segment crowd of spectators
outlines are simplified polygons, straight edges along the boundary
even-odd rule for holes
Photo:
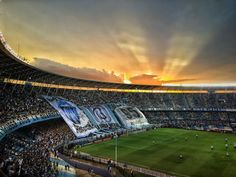
[[[176,109],[207,108],[236,109],[236,94],[219,94],[209,93],[211,94],[203,93],[180,93],[176,94],[172,93],[138,93],[116,92],[107,91],[91,90],[61,90],[54,92],[43,91],[40,89],[32,91],[33,90],[23,89],[18,86],[14,87],[14,91],[12,86],[6,89],[0,89],[0,103],[1,107],[0,116],[4,115],[9,116],[15,113],[16,112],[20,115],[30,111],[31,114],[40,113],[42,109],[39,107],[46,107],[46,110],[50,110],[50,106],[47,105],[40,95],[46,94],[64,97],[73,102],[75,102],[79,105],[91,105],[111,103],[118,103],[127,104],[138,107],[140,109],[156,108],[163,109]]]
[[[36,124],[19,130],[9,135],[1,142],[0,147],[0,168],[10,177],[52,177],[57,176],[58,172],[56,166],[51,164],[50,157],[50,153],[54,152],[54,147],[72,140],[76,138],[75,137],[63,120],[58,120],[52,121]]]
[[[66,98],[80,105],[91,105],[113,103],[119,103],[126,104],[137,107],[142,110],[151,108],[166,109],[199,109],[203,108],[210,109],[214,108],[219,109],[236,109],[236,94],[222,94],[208,93],[210,94],[204,93],[180,93],[176,94],[172,93],[129,93],[119,92],[101,91],[95,90],[97,91],[77,91],[79,90],[71,92],[64,92],[63,96],[57,93],[57,94]]]
[[[215,129],[224,130],[224,128],[230,128],[231,126],[231,121],[235,121],[236,117],[236,113],[218,112],[205,112],[197,111],[193,112],[189,111],[159,111],[145,111],[144,113],[146,117],[147,117],[149,122],[154,124],[159,125],[162,127],[175,127],[179,128],[198,129],[204,130]],[[230,120],[230,117],[234,119]]]
[[[17,87],[15,87],[15,90],[11,90],[14,88],[9,87],[11,88],[4,89],[0,89],[0,124],[4,123],[7,121],[14,119],[19,119],[30,116],[31,115],[37,115],[50,113],[54,113],[56,112],[48,103],[43,100],[41,96],[34,92],[30,93],[29,90],[24,90],[20,89]]]
[[[177,120],[183,123],[177,123],[173,126],[181,127],[185,125],[190,128],[196,124],[200,126],[211,125],[228,126],[229,123],[236,123],[236,117],[232,114],[229,119],[228,114],[223,112],[215,113],[205,113],[200,110],[203,109],[236,109],[236,94],[194,93],[180,93],[176,94],[172,93],[137,93],[117,92],[94,90],[71,90],[57,89],[59,90],[52,89],[50,90],[39,88],[32,89],[21,86],[9,85],[3,89],[0,89],[0,125],[10,120],[26,118],[31,115],[50,114],[55,115],[56,111],[44,99],[41,95],[60,96],[68,100],[73,102],[79,106],[87,106],[103,104],[118,105],[127,105],[136,107],[143,111],[151,123],[160,123],[167,122],[166,125],[171,126],[172,119]],[[147,109],[155,109],[157,113],[148,112]],[[191,110],[200,109],[197,113]],[[170,113],[162,111],[170,109]],[[188,110],[188,112],[181,112],[181,110]]]
[[[231,112],[221,111],[221,109],[236,109],[236,94],[190,94],[150,93],[128,93],[93,90],[50,90],[39,88],[25,88],[22,86],[10,85],[0,89],[0,126],[14,120],[20,120],[29,116],[48,114],[55,115],[57,113],[41,95],[60,96],[80,106],[87,106],[105,104],[109,104],[110,107],[120,105],[127,105],[136,107],[143,111],[149,122],[149,123],[159,125],[163,127],[173,127],[197,129],[208,129],[211,127],[220,128],[229,127],[235,124],[236,129],[236,112]],[[58,123],[48,123],[32,125],[28,128],[24,128],[24,131],[18,131],[9,135],[2,140],[0,144],[0,168],[10,176],[49,177],[57,176],[57,169],[52,166],[50,160],[50,153],[56,145],[75,138],[65,123],[61,120],[54,120]],[[201,111],[201,109],[218,109],[217,111]],[[147,109],[156,109],[151,111]],[[197,111],[193,109],[200,109]]]
[[[189,93],[185,94],[181,93],[176,94],[164,93],[125,93],[115,92],[93,91],[75,91],[68,94],[64,94],[65,98],[74,102],[79,105],[85,105],[108,104],[115,103],[115,106],[124,104],[136,107],[143,111],[149,123],[153,124],[157,124],[161,125],[165,127],[174,127],[206,130],[215,128],[222,129],[231,127],[235,130],[231,123],[236,123],[236,113],[225,112],[220,110],[231,109],[236,109],[236,94],[220,94],[208,93],[210,94],[202,93],[197,94],[195,93]],[[154,109],[157,111],[149,111]],[[214,109],[216,111],[211,111]]]

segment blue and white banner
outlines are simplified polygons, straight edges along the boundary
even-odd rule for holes
[[[149,124],[145,116],[139,109],[135,107],[125,106],[122,106],[115,108],[115,110],[114,110],[120,121],[126,128],[137,128],[149,125]]]
[[[113,125],[115,124],[119,125],[118,121],[117,121],[115,116],[111,110],[105,105],[100,105],[96,106],[88,107],[83,108],[85,109],[87,114],[93,119],[95,124],[99,126],[100,125],[106,125],[108,126],[113,124]]]
[[[92,126],[89,119],[84,112],[73,103],[66,100],[60,97],[43,96],[60,114],[73,132],[78,138],[89,136],[91,134],[97,131],[97,129]]]

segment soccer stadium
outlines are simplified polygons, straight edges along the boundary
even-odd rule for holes
[[[15,1],[0,0],[0,47],[0,177],[88,177],[92,176],[103,177],[236,177],[236,81],[235,77],[236,71],[235,53],[236,7],[235,1],[210,1],[202,2],[177,0],[174,2],[134,0],[123,2],[102,0],[98,1],[75,1],[68,3],[63,1],[45,3],[25,0]],[[148,28],[154,28],[160,24],[159,29],[164,41],[170,23],[175,23],[170,30],[176,32],[170,45],[170,50],[166,53],[167,57],[162,69],[163,73],[162,80],[152,69],[152,74],[145,70],[147,58],[157,68],[156,63],[161,64],[163,60],[151,59],[151,53],[144,56],[148,51],[140,48],[143,40],[136,36],[142,25],[146,24],[146,38],[153,42],[155,32]],[[68,59],[51,61],[42,57],[65,56],[66,51],[77,56],[78,50],[70,49],[74,40],[65,38],[69,35],[59,31],[65,29],[74,35],[76,23],[74,17],[78,18],[81,23],[80,40],[85,41],[80,49],[86,49],[78,55],[81,59]],[[136,58],[139,64],[126,65],[126,59],[117,60],[114,50],[104,54],[102,48],[110,49],[104,38],[117,42],[118,50],[125,56]],[[82,35],[86,36],[91,44],[96,46],[96,52],[101,53],[100,57],[108,56],[109,60],[91,59],[93,51],[85,52],[89,47]],[[216,34],[212,35],[209,44],[202,37],[211,34],[210,30],[223,28],[225,40],[221,38],[213,39]],[[115,63],[115,67],[109,69],[123,68],[125,72],[121,75],[105,71],[105,66],[110,67],[110,63]],[[122,31],[122,39],[110,34],[114,26]],[[205,56],[208,62],[203,65],[194,63],[194,59]],[[53,34],[48,29],[54,24],[64,26]],[[133,67],[140,69],[140,75],[131,77],[132,73],[124,69],[136,71]],[[46,29],[46,43],[42,43],[41,32]],[[173,12],[173,16],[164,11],[173,8],[180,13]],[[66,41],[54,40],[53,35],[58,35]],[[105,35],[98,34],[94,31],[101,29],[105,31]],[[104,70],[100,72],[100,67],[97,63],[103,63]],[[184,78],[180,76],[185,70],[189,72]],[[136,28],[132,36],[130,32],[132,25]],[[37,20],[41,27],[33,29]],[[155,50],[164,50],[161,46],[156,45]],[[98,37],[90,42],[89,35]],[[208,54],[213,51],[217,52],[217,56]],[[69,67],[71,61],[77,68]],[[197,71],[194,78],[189,73]],[[113,19],[117,20],[117,24],[112,26]],[[18,18],[22,19],[21,24],[16,23]],[[40,14],[36,13],[38,9],[44,10]],[[67,14],[67,7],[71,13],[65,18]],[[215,57],[215,61],[206,57]],[[197,49],[204,54],[197,54]],[[163,46],[166,45],[159,36]],[[192,31],[181,31],[185,28]],[[106,76],[100,78],[102,72]],[[110,30],[105,30],[107,24]],[[178,57],[171,59],[171,55]],[[84,32],[83,25],[87,26]],[[56,17],[50,21],[51,16]],[[206,25],[201,27],[198,23]],[[180,25],[186,25],[183,29]],[[82,59],[84,55],[88,58]]]

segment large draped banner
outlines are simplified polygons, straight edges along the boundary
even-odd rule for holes
[[[104,125],[108,125],[106,126],[109,127],[113,125],[115,125],[119,126],[119,125],[118,121],[117,121],[115,116],[111,110],[110,110],[108,106],[104,105],[100,105],[96,106],[93,106],[84,108],[86,109],[86,113],[90,116],[91,116],[94,121],[94,122],[96,125],[104,127]]]
[[[114,110],[118,117],[120,121],[126,128],[136,128],[144,126],[149,125],[149,124],[146,118],[142,112],[137,108],[135,107],[126,106],[122,106],[115,108],[115,110]]]
[[[83,111],[74,104],[71,102],[67,101],[64,99],[60,97],[43,96],[60,114],[73,132],[78,138],[89,136],[91,134],[97,131],[97,129],[92,126],[89,119]]]

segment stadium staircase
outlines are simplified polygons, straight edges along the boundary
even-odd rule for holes
[[[66,162],[62,159],[58,157],[59,158],[55,157],[51,152],[50,157],[51,155],[50,160],[54,166],[57,166],[58,173],[58,177],[76,177],[76,172],[75,168]],[[65,169],[66,164],[67,165],[69,166],[69,169]],[[59,165],[54,165],[57,164]]]

